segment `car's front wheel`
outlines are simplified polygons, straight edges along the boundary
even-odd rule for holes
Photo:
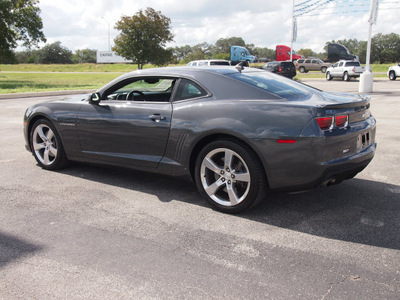
[[[201,150],[196,160],[195,173],[195,178],[196,184],[200,192],[214,208],[220,211],[228,213],[238,213],[256,204],[265,197],[267,183],[263,168],[258,158],[248,146],[239,142],[228,140],[218,140],[210,143]]]
[[[30,138],[31,148],[34,156],[39,165],[43,168],[49,170],[54,170],[59,169],[65,166],[67,162],[66,156],[63,148],[61,140],[57,131],[52,123],[45,119],[40,119],[35,122],[32,128]]]
[[[326,76],[326,80],[330,81],[331,80],[334,78],[332,76],[329,71],[328,73],[327,71]]]
[[[396,80],[397,76],[396,78],[396,75],[394,71],[390,71],[389,75],[389,79],[392,80]]]
[[[327,67],[322,67],[321,70],[322,73],[326,73]]]

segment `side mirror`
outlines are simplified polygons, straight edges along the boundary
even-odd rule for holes
[[[98,93],[95,93],[91,94],[91,95],[89,99],[89,102],[93,104],[98,104],[100,101],[100,94]]]

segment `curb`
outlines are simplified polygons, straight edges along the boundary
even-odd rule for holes
[[[64,91],[58,91],[38,92],[24,93],[4,94],[0,94],[0,100],[16,99],[21,98],[39,97],[54,96],[72,95],[77,94],[86,94],[94,92],[96,90],[68,90]]]

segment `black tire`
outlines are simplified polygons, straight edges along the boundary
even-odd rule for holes
[[[322,73],[326,73],[327,67],[322,67],[321,70]]]
[[[350,81],[351,78],[350,77],[348,74],[348,72],[344,72],[343,77],[343,81]]]
[[[30,145],[33,154],[35,158],[38,163],[43,169],[50,170],[55,170],[63,168],[67,163],[66,157],[59,134],[52,123],[46,119],[38,119],[34,124],[31,130],[30,135]]]
[[[265,174],[261,163],[253,151],[246,145],[236,141],[225,139],[212,142],[204,147],[200,152],[196,160],[195,171],[195,181],[198,189],[212,207],[224,213],[238,213],[246,209],[259,203],[265,196],[267,188],[267,183]],[[231,163],[225,163],[227,157]]]
[[[326,80],[331,81],[333,78],[330,73],[331,72],[327,72],[326,75]]]
[[[390,71],[389,74],[389,79],[392,80],[396,80],[397,76],[396,78],[396,75],[394,71]]]
[[[301,73],[305,73],[306,71],[306,70],[302,65],[299,69],[300,74]]]

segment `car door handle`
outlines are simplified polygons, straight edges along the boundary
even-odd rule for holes
[[[164,120],[167,118],[164,116],[159,115],[161,114],[153,114],[149,116],[150,119],[156,122],[161,122],[159,121]]]

